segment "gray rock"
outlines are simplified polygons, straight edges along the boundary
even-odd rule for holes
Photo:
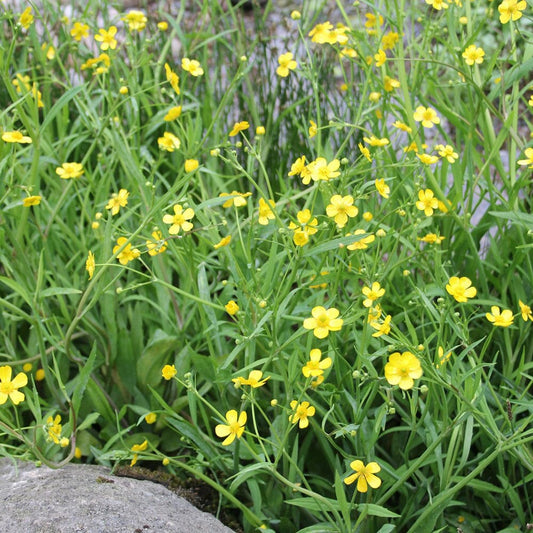
[[[188,502],[161,485],[152,482],[111,475],[108,468],[102,466],[70,464],[57,470],[42,466],[38,468],[31,463],[18,462],[16,468],[11,461],[0,459],[0,512],[2,533],[188,533],[232,533],[231,529],[227,528],[213,516],[198,510]]]

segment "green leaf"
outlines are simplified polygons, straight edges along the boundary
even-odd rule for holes
[[[72,398],[72,403],[75,415],[78,415],[82,399],[95,364],[97,352],[96,342],[94,343],[89,357],[86,362],[81,368],[75,381]]]
[[[366,504],[361,504],[357,506],[358,511],[362,513],[364,512],[369,515],[374,516],[386,518],[400,518],[400,515],[389,510],[377,504],[365,503]]]
[[[82,291],[78,289],[66,287],[51,287],[40,291],[39,296],[42,298],[46,298],[52,296],[62,295],[75,294],[81,294]]]

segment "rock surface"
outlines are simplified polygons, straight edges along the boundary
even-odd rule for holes
[[[200,511],[182,498],[156,483],[111,475],[109,469],[103,466],[70,464],[56,471],[44,466],[38,468],[31,463],[13,463],[6,459],[0,459],[0,509],[2,533],[156,533],[233,533],[212,515]]]

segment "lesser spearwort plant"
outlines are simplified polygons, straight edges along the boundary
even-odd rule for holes
[[[61,18],[48,1],[16,11],[4,4],[1,18],[0,269],[0,454],[57,466],[70,461],[141,464],[200,479],[217,489],[223,506],[236,509],[244,531],[492,531],[525,530],[532,516],[533,442],[531,379],[533,302],[531,144],[533,95],[531,10],[524,1],[463,1],[307,2],[291,12],[270,2],[246,15],[228,2],[182,2],[172,14],[156,8],[118,12],[95,0]]]

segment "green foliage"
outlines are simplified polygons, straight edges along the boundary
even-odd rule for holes
[[[107,464],[141,461],[202,480],[218,490],[222,503],[240,512],[244,530],[290,531],[504,531],[525,527],[531,515],[532,452],[531,335],[533,285],[531,193],[531,23],[527,16],[501,24],[497,3],[455,2],[446,8],[402,1],[348,6],[343,2],[305,2],[300,18],[270,3],[249,13],[214,1],[181,2],[175,13],[151,10],[141,30],[128,29],[127,12],[115,16],[106,2],[93,0],[66,21],[47,0],[26,26],[7,7],[1,15],[0,272],[0,454],[60,465],[71,460]],[[116,24],[117,49],[98,50],[94,36]],[[285,76],[277,74],[278,58],[289,51],[298,65]],[[470,44],[484,49],[483,61],[469,66],[463,53]],[[418,120],[421,106],[436,112],[432,127]],[[182,58],[198,60],[204,72],[183,69]],[[75,40],[75,23],[87,23],[88,36]],[[79,176],[62,179],[56,169],[68,172],[83,169]]]

